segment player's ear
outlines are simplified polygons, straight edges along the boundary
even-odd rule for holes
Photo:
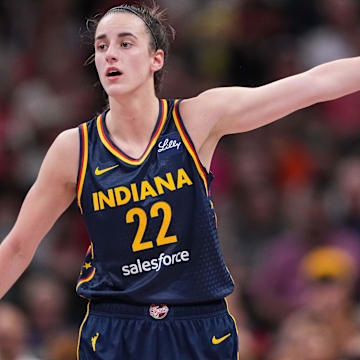
[[[159,49],[154,52],[152,58],[151,69],[155,72],[159,71],[163,66],[164,64],[164,51],[161,49]]]

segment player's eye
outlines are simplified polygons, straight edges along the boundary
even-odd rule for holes
[[[105,43],[100,43],[96,45],[96,49],[99,50],[106,50],[107,46]]]
[[[128,41],[122,41],[121,44],[122,49],[123,48],[127,48],[131,47],[132,44]]]

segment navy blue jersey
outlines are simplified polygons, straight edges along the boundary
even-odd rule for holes
[[[147,148],[139,159],[135,159],[122,152],[112,141],[106,127],[106,112],[79,127],[81,146],[81,153],[77,187],[78,204],[86,223],[90,239],[90,246],[83,265],[77,286],[78,295],[91,299],[115,299],[126,302],[179,304],[205,302],[223,298],[233,291],[233,283],[223,260],[218,240],[215,215],[209,192],[212,176],[201,164],[194,147],[181,119],[178,100],[159,100],[159,116]]]

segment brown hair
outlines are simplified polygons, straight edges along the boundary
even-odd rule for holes
[[[122,12],[129,12],[141,18],[145,24],[148,32],[150,34],[151,40],[150,46],[153,51],[160,49],[164,51],[164,63],[166,62],[168,55],[170,43],[169,38],[170,34],[173,40],[175,36],[175,30],[170,25],[166,23],[165,10],[160,10],[159,6],[153,0],[151,6],[133,4],[129,5],[125,4],[111,8],[101,16],[98,16],[87,21],[87,27],[91,34],[93,40],[98,25],[102,18],[110,14]],[[159,91],[160,91],[164,75],[164,66],[163,68],[154,73],[154,81],[155,91],[158,96]],[[94,53],[86,62],[86,64],[92,63],[94,59]]]

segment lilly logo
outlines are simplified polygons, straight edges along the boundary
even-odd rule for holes
[[[176,148],[178,151],[180,147],[181,143],[182,144],[181,140],[179,143],[177,140],[173,139],[166,138],[166,139],[158,144],[158,152],[160,153],[167,150],[174,148]]]

